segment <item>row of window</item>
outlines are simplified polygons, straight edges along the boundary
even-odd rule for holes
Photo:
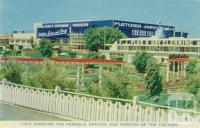
[[[154,35],[154,32],[152,31],[138,30],[132,30],[132,35],[135,36],[149,36],[149,37]]]
[[[8,42],[13,43],[28,43],[28,41],[26,40],[11,40]]]
[[[123,44],[136,45],[197,45],[198,42],[200,45],[200,42],[194,41],[183,41],[185,40],[179,41],[162,41],[164,40],[159,41],[153,40],[155,41],[149,40],[142,40],[136,41],[138,40],[133,41],[129,40],[128,41],[124,40],[116,42],[119,44]]]
[[[125,50],[134,51],[141,50],[152,51],[156,51],[171,52],[200,52],[200,47],[161,47],[157,46],[159,47],[149,46],[136,46],[138,47],[132,46],[119,46],[118,45],[117,50]]]

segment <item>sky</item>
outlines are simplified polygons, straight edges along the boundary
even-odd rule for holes
[[[7,33],[11,33],[15,30],[33,30],[33,24],[36,22],[42,22],[46,23],[51,22],[67,21],[88,20],[114,19],[119,20],[131,21],[149,23],[158,23],[158,21],[161,21],[163,25],[171,25],[175,26],[177,31],[182,31],[189,32],[190,37],[200,37],[200,0],[0,0],[0,34]]]

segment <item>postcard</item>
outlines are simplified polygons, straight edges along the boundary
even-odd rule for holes
[[[200,0],[90,0],[0,0],[0,127],[5,128],[53,128],[102,127],[143,128],[187,128],[200,126],[200,59]]]

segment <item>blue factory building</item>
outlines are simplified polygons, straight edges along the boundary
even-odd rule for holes
[[[122,31],[126,36],[130,38],[145,37],[150,37],[155,36],[157,30],[161,28],[162,28],[163,38],[174,37],[183,37],[187,38],[188,34],[187,32],[176,32],[175,28],[176,27],[172,26],[157,24],[152,24],[146,23],[132,22],[117,20],[99,20],[95,21],[83,21],[69,22],[49,23],[36,23],[34,26],[34,30],[37,38],[59,39],[64,39],[69,38],[70,34],[73,33],[83,34],[85,30],[89,28],[102,27],[108,26],[111,27],[116,28]]]

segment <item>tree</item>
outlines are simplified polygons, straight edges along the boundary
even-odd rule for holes
[[[22,82],[22,75],[23,69],[21,65],[16,63],[11,62],[7,62],[9,63],[5,64],[3,68],[1,69],[0,74],[1,79],[4,78],[5,78],[9,81],[13,83],[21,84]]]
[[[196,60],[191,60],[193,61],[190,61],[187,65],[185,69],[186,72],[187,84],[189,88],[189,92],[195,94],[193,95],[197,95],[198,94],[198,90],[200,87],[200,81],[199,77],[200,73],[199,71],[200,71],[199,67],[196,65],[198,64]]]
[[[186,73],[186,78],[187,78],[191,77],[189,76],[196,73],[200,70],[199,69],[197,66],[197,61],[195,60],[191,60],[193,61],[190,61],[187,65],[185,69]]]
[[[91,51],[96,51],[97,53],[99,49],[104,49],[105,46],[106,50],[108,48],[104,45],[106,44],[112,44],[116,41],[122,38],[126,38],[126,35],[119,30],[115,28],[109,27],[100,27],[96,28],[90,28],[86,30],[84,36],[85,34],[85,47]],[[104,43],[105,41],[105,44]]]
[[[43,57],[47,57],[47,58],[51,57],[51,56],[53,53],[53,47],[50,41],[48,40],[41,40],[40,43],[38,50],[42,55]]]
[[[152,57],[152,58],[147,61],[146,71],[145,78],[145,84],[146,88],[145,86],[147,92],[147,96],[151,98],[155,98],[155,96],[159,95],[161,93],[163,85],[162,80],[162,78],[160,74],[159,64],[157,64],[155,58]]]
[[[189,88],[189,92],[194,94],[195,95],[199,94],[198,93],[198,91],[200,87],[200,82],[199,75],[200,77],[200,72],[194,74],[190,74],[190,76],[188,80],[187,79],[187,84]]]
[[[152,56],[144,51],[142,52],[137,52],[134,57],[133,60],[133,64],[140,73],[144,73],[145,71],[148,59],[152,57]]]

